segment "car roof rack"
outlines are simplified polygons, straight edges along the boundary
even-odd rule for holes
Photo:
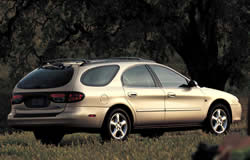
[[[81,63],[80,66],[82,66],[86,64],[97,63],[114,62],[120,62],[121,60],[121,62],[125,61],[123,62],[136,61],[145,61],[154,62],[153,60],[149,60],[137,57],[110,57],[112,58],[95,59],[89,60],[78,58],[65,58],[57,59],[47,60],[42,63],[42,65],[51,65],[64,66],[63,62],[64,63],[70,62]]]
[[[144,61],[147,60],[142,58],[136,57],[112,57],[107,59],[108,60],[135,60],[140,61]]]
[[[118,62],[122,61],[120,62],[126,61],[124,62],[135,61],[145,61],[154,62],[153,60],[149,60],[137,57],[111,57],[111,58],[95,59],[89,60],[89,63],[98,63],[113,62]]]
[[[59,59],[55,59],[44,61],[43,64],[61,64],[65,62],[69,62],[82,63],[88,63],[88,60],[84,59],[74,58],[63,58]]]

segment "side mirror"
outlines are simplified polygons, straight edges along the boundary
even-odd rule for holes
[[[190,80],[188,83],[188,85],[190,88],[193,87],[198,86],[198,83],[194,80]]]

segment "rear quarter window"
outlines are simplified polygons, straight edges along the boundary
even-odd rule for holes
[[[80,80],[82,84],[89,86],[104,86],[110,83],[113,79],[117,73],[119,69],[119,66],[117,65],[110,65],[108,66],[103,66],[92,68],[88,70],[82,75]]]

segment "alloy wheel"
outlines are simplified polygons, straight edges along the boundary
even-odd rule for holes
[[[216,108],[212,114],[210,121],[211,126],[214,132],[218,134],[221,134],[225,132],[228,126],[228,119],[227,115],[223,109],[219,108],[217,110]]]
[[[110,120],[109,126],[110,132],[113,138],[116,139],[120,140],[122,139],[126,136],[128,129],[128,125],[127,118],[123,114],[118,112],[118,113],[113,114],[113,115]]]

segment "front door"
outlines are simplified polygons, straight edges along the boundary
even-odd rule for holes
[[[178,73],[166,67],[158,65],[151,65],[150,67],[156,75],[161,83],[165,93],[165,123],[169,124],[170,123],[193,123],[200,122],[204,119],[202,119],[203,115],[203,107],[205,102],[204,100],[204,96],[202,92],[198,86],[196,87],[189,87],[188,85],[188,81],[185,77]]]

